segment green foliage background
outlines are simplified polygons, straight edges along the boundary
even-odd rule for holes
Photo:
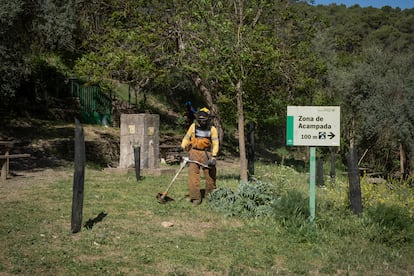
[[[237,46],[237,20],[233,1],[136,1],[106,0],[36,1],[1,1],[0,54],[0,106],[2,114],[22,115],[20,110],[48,117],[49,108],[56,108],[54,97],[68,102],[68,86],[62,85],[72,78],[82,79],[88,83],[98,84],[108,90],[117,90],[120,84],[127,85],[134,98],[137,112],[148,112],[148,105],[145,101],[148,94],[160,96],[168,101],[174,111],[181,113],[185,101],[191,98],[200,106],[204,104],[192,80],[193,73],[199,75],[218,107],[228,141],[234,136],[237,124],[235,83],[239,80],[243,80],[244,119],[256,123],[258,137],[265,148],[275,150],[284,145],[285,114],[287,105],[341,105],[341,111],[343,140],[341,153],[343,160],[351,139],[356,139],[360,153],[369,149],[362,165],[387,174],[398,172],[399,147],[404,149],[407,160],[412,160],[414,130],[412,109],[414,88],[413,71],[414,9],[346,7],[342,5],[313,6],[305,1],[249,1],[244,3],[243,45]]]

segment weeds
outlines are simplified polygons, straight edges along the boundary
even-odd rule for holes
[[[170,176],[151,177],[147,176],[138,182],[132,174],[116,175],[90,168],[86,171],[83,221],[85,226],[77,235],[70,233],[72,186],[72,170],[45,171],[32,177],[15,177],[0,185],[0,247],[0,274],[43,275],[256,275],[326,274],[377,275],[383,274],[408,275],[414,273],[412,265],[413,254],[413,217],[398,204],[391,204],[386,196],[382,205],[366,204],[362,217],[355,216],[348,209],[346,198],[346,180],[340,179],[323,190],[317,190],[317,206],[315,224],[310,224],[308,218],[308,180],[306,175],[298,173],[289,167],[257,164],[257,181],[241,184],[222,173],[217,189],[211,196],[209,203],[194,207],[183,199],[187,189],[186,172],[179,176],[169,194],[173,197],[174,201],[164,205],[158,203],[155,197],[158,192],[163,190],[170,180]],[[397,198],[411,200],[410,191],[401,186]],[[163,227],[163,222],[170,222],[172,227]],[[235,172],[226,170],[226,174],[233,176]]]
[[[392,246],[400,245],[404,243],[412,243],[414,240],[414,221],[407,210],[395,205],[388,206],[382,203],[380,203],[375,206],[367,208],[365,215],[365,222],[368,227],[373,226],[371,231],[367,232],[370,240],[387,244],[387,245]]]

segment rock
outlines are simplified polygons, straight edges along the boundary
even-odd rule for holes
[[[171,222],[163,221],[161,225],[165,228],[173,227],[175,225]]]

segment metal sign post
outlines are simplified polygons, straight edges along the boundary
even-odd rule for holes
[[[313,223],[315,216],[315,211],[316,207],[315,200],[315,171],[316,164],[315,166],[316,154],[316,148],[314,147],[310,147],[310,176],[309,195],[309,199],[310,219],[311,223]]]
[[[315,217],[315,198],[316,152],[315,146],[340,146],[340,106],[287,106],[286,139],[286,146],[310,146],[310,179],[309,198],[310,220],[313,224]]]

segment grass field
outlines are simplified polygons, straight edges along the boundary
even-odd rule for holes
[[[231,217],[215,209],[207,201],[195,208],[184,199],[187,187],[187,171],[182,172],[168,194],[176,200],[167,204],[159,204],[155,197],[158,192],[164,191],[173,175],[161,176],[147,176],[137,182],[134,174],[116,174],[92,168],[86,168],[83,223],[100,217],[88,230],[85,226],[79,233],[71,234],[71,216],[73,167],[24,172],[4,182],[0,182],[0,275],[413,275],[414,248],[411,234],[404,231],[413,229],[411,223],[399,228],[390,228],[366,215],[371,209],[367,208],[363,216],[357,217],[347,210],[347,179],[339,179],[334,183],[327,183],[327,189],[317,189],[317,209],[315,223],[311,225],[306,217],[285,215],[245,219],[235,216]],[[280,191],[296,191],[306,198],[308,190],[308,177],[287,167],[257,164],[256,169],[257,178],[268,183],[278,183]],[[239,186],[237,166],[231,166],[220,161],[218,165],[219,174],[218,186],[236,190]],[[407,197],[405,202],[411,202],[412,190],[399,194]],[[371,187],[369,204],[376,200]],[[390,200],[384,199],[384,205]]]

